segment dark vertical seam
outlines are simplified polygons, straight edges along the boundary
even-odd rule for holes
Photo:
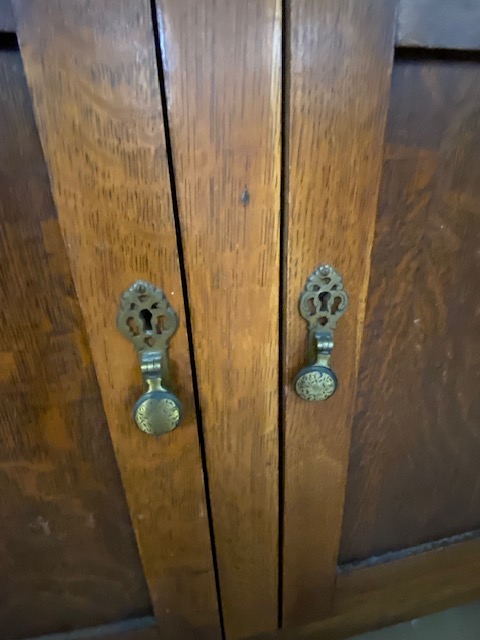
[[[219,574],[214,532],[207,467],[206,452],[201,408],[198,389],[198,384],[194,353],[193,337],[187,281],[178,204],[173,156],[170,132],[163,60],[159,30],[156,4],[155,0],[150,0],[157,66],[164,123],[166,148],[174,219],[177,243],[178,255],[185,311],[185,317],[189,348],[197,423],[199,444],[202,464],[206,504],[211,545],[220,624],[222,639],[225,640],[225,632],[220,589]]]
[[[288,207],[289,185],[289,144],[290,86],[289,82],[290,72],[290,0],[282,0],[281,40],[282,44],[281,95],[281,169],[280,192],[280,233],[279,306],[279,411],[278,419],[279,427],[279,507],[278,538],[278,626],[282,629],[283,619],[283,566],[284,544],[285,461],[285,401],[284,386],[285,382],[286,332],[286,300],[287,288],[286,277],[287,271],[286,266],[288,239]]]

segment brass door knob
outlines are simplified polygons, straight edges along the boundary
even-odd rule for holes
[[[137,351],[144,382],[145,392],[134,405],[133,415],[137,426],[146,433],[153,435],[160,435],[171,431],[180,423],[182,412],[181,403],[174,393],[167,389],[169,382],[169,368],[168,349],[170,339],[178,328],[178,316],[171,306],[162,290],[147,282],[139,280],[126,290],[121,297],[120,306],[117,317],[117,326],[123,335],[133,343]]]
[[[329,265],[320,265],[309,277],[300,297],[299,306],[300,313],[307,322],[309,327],[308,348],[310,364],[300,370],[294,381],[295,391],[302,399],[310,401],[325,400],[332,396],[338,387],[338,379],[330,365],[331,356],[334,344],[334,331],[338,320],[344,312],[348,304],[348,296],[343,287],[343,280],[339,273]]]

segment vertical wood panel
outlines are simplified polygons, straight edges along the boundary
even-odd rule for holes
[[[192,316],[194,344],[206,442],[207,459],[222,600],[227,638],[238,638],[277,626],[277,579],[278,493],[277,472],[279,241],[281,19],[279,2],[274,0],[182,2],[161,0],[157,2],[164,61],[173,153]]]
[[[35,124],[19,51],[0,51],[0,301],[0,637],[10,639],[68,630],[80,626],[92,626],[148,612],[150,603],[108,431],[85,331],[49,186],[48,176]]]
[[[480,64],[467,61],[399,59],[395,62],[377,230],[372,259],[372,272],[352,436],[341,550],[341,561],[361,559],[480,528],[480,494],[478,490],[478,461],[480,457],[480,315],[479,311],[480,277],[480,164],[476,161],[480,144]]]
[[[165,140],[150,7],[148,0],[17,0],[16,5],[19,38],[60,219],[87,328],[110,429],[138,541],[148,585],[163,638],[216,638],[219,634],[217,609],[203,480],[193,399],[192,383],[165,146]],[[162,287],[180,316],[180,329],[172,341],[171,351],[175,389],[185,406],[186,419],[176,431],[158,438],[150,437],[136,429],[130,411],[142,388],[136,354],[114,326],[120,293],[136,278],[145,278]]]
[[[291,28],[289,118],[289,171],[286,308],[285,519],[284,542],[284,622],[287,627],[318,618],[330,611],[335,579],[348,459],[352,406],[355,393],[357,363],[360,346],[382,156],[383,135],[386,116],[393,45],[394,19],[394,1],[374,0],[291,0]],[[297,398],[291,382],[305,361],[306,326],[298,311],[298,298],[307,277],[323,261],[340,270],[350,297],[350,304],[336,331],[333,364],[341,384],[334,397],[324,403],[310,403]]]

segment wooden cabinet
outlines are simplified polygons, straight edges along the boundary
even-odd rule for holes
[[[12,640],[89,627],[91,636],[135,640],[339,638],[480,597],[480,502],[477,473],[480,444],[480,266],[480,173],[476,156],[480,141],[480,12],[473,3],[444,0],[95,0],[3,0],[0,4],[0,216],[2,319],[0,358],[0,519],[0,640]],[[143,386],[135,351],[115,327],[121,292],[139,278],[161,287],[180,318],[170,349],[172,385],[184,408],[182,424],[168,435],[152,438],[137,428],[130,414]],[[308,402],[297,397],[292,380],[306,362],[307,329],[297,304],[308,275],[324,262],[341,272],[350,303],[335,333],[332,363],[339,380],[339,390],[326,402]]]

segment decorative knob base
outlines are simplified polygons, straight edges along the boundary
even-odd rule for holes
[[[295,390],[299,397],[305,400],[310,401],[326,400],[334,394],[338,386],[338,381],[336,375],[330,368],[317,365],[314,365],[303,368],[297,375],[294,382]]]
[[[144,432],[151,435],[161,435],[172,431],[180,423],[182,411],[181,405],[177,397],[173,394],[165,390],[155,390],[149,391],[139,398],[134,407],[133,413],[136,424]]]

